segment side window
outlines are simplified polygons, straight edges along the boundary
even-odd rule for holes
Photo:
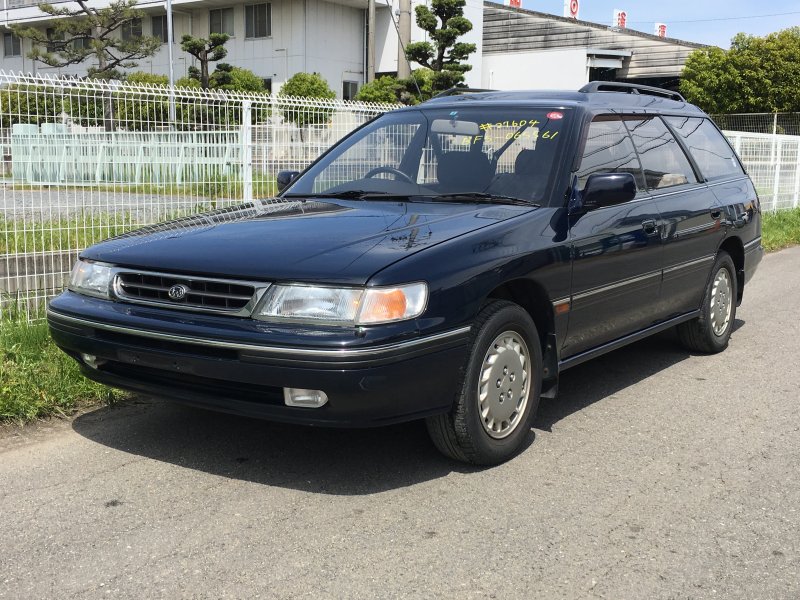
[[[712,179],[728,176],[736,176],[744,174],[739,162],[735,156],[734,152],[717,128],[708,119],[702,118],[670,117],[665,119],[684,141],[705,178]]]
[[[625,121],[642,162],[647,189],[660,189],[690,183],[696,183],[697,179],[689,161],[677,141],[659,117],[640,118],[636,117],[627,117]]]
[[[635,151],[633,144],[621,119],[615,116],[601,116],[594,119],[589,127],[586,143],[577,174],[579,182],[579,188],[583,189],[589,176],[596,173],[621,172],[627,172],[634,175],[639,189],[645,189],[645,184],[640,163]]]

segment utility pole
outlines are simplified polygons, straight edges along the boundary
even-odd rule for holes
[[[167,38],[168,52],[169,74],[169,94],[170,98],[169,105],[169,115],[170,127],[174,127],[176,118],[175,96],[174,87],[175,86],[173,60],[173,27],[172,0],[166,0],[167,24]]]
[[[375,10],[375,0],[368,0],[367,41],[367,66],[366,83],[372,82],[375,78],[375,23],[376,19]]]
[[[405,79],[411,76],[409,63],[405,55],[405,47],[411,42],[411,0],[399,0],[399,21],[398,25],[399,33],[398,60],[398,79]]]

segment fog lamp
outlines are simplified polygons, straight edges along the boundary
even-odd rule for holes
[[[295,388],[284,388],[284,393],[285,405],[295,407],[317,408],[321,407],[328,402],[328,398],[324,391]]]

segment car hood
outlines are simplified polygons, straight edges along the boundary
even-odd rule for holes
[[[507,205],[463,204],[423,202],[282,199],[278,198],[197,215],[149,227],[125,234],[91,247],[81,254],[84,258],[127,267],[166,272],[260,280],[324,282],[357,285],[364,284],[374,274],[389,265],[426,248],[472,231],[530,212],[534,207]]]

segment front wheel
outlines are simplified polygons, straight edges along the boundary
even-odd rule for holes
[[[699,317],[677,326],[677,331],[682,344],[690,351],[706,353],[717,353],[723,351],[728,345],[736,315],[737,291],[737,283],[735,267],[730,255],[722,250],[717,257],[712,271],[712,275],[705,291]]]
[[[542,357],[538,332],[528,313],[518,305],[505,301],[493,301],[480,312],[473,326],[471,350],[459,395],[453,409],[449,413],[428,418],[427,427],[432,440],[440,451],[453,459],[474,464],[491,465],[502,463],[515,455],[530,434],[531,422],[537,410],[541,388]]]

